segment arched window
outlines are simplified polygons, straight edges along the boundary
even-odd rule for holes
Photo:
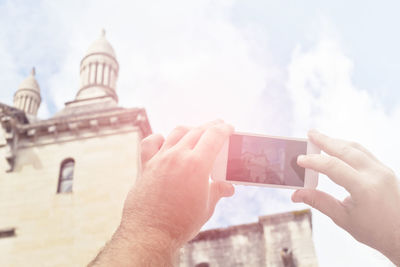
[[[73,183],[73,179],[75,162],[72,158],[69,158],[64,160],[61,164],[60,169],[58,186],[57,193],[68,193],[72,192]]]

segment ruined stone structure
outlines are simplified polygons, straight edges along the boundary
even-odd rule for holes
[[[257,223],[241,225],[205,231],[201,232],[198,236],[185,246],[180,255],[180,267],[223,267],[228,266],[243,267],[247,266],[256,267],[274,266],[275,267],[311,267],[318,266],[312,239],[312,223],[310,210],[303,210],[260,217]]]
[[[119,67],[115,52],[103,33],[91,46],[80,63],[80,85],[74,100],[66,103],[64,108],[47,120],[39,120],[36,116],[42,100],[41,91],[33,69],[31,73],[19,86],[14,96],[14,106],[0,104],[0,266],[86,266],[110,238],[119,223],[125,196],[139,174],[139,146],[141,139],[152,132],[145,110],[141,108],[123,108],[118,106],[118,97],[116,89]],[[185,247],[181,259],[181,266],[287,266],[283,262],[297,266],[316,266],[311,234],[311,216],[308,211],[262,217],[258,223],[203,232]]]

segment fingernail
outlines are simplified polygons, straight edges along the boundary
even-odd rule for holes
[[[310,136],[308,137],[316,135],[320,133],[318,130],[314,129],[310,129],[308,132],[308,136]]]
[[[235,191],[235,189],[233,185],[232,184],[229,188],[228,187],[226,191],[227,195],[227,196],[231,196],[234,195]]]
[[[232,184],[224,182],[220,182],[218,185],[218,188],[222,197],[229,197],[233,195],[235,191],[234,186]]]
[[[296,190],[292,195],[291,200],[292,198],[292,201],[296,203],[301,202],[302,202],[301,199],[301,198],[298,193],[299,191],[300,190]]]
[[[305,160],[306,156],[304,155],[299,155],[297,159],[297,162],[301,162]]]
[[[228,129],[229,132],[233,133],[234,132],[234,128],[231,124],[227,123],[224,122],[221,126],[221,127],[225,127],[223,128]]]

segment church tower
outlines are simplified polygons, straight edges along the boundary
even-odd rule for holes
[[[75,99],[66,103],[65,108],[56,114],[55,117],[60,117],[73,114],[98,111],[103,113],[105,110],[118,108],[118,96],[116,91],[116,87],[119,70],[119,66],[115,52],[112,46],[106,38],[104,29],[103,29],[99,38],[92,43],[84,55],[80,63],[80,84]]]
[[[118,76],[119,66],[116,57],[114,49],[105,37],[105,30],[102,30],[101,36],[90,46],[82,60],[80,66],[80,88],[76,97],[76,101],[94,100],[95,99],[100,100],[106,98],[110,98],[117,103],[118,99],[116,92],[116,84]]]
[[[20,84],[14,96],[14,107],[24,111],[27,115],[32,117],[36,117],[41,101],[40,88],[35,78],[35,68],[32,68],[31,74]]]

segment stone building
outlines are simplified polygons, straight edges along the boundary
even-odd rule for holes
[[[200,233],[190,242],[185,246],[181,252],[180,259],[180,267],[223,267],[228,266],[243,267],[247,266],[256,267],[268,266],[281,267],[311,267],[318,266],[312,239],[312,223],[310,210],[302,210],[260,217],[258,222],[254,223],[204,231]]]
[[[144,108],[124,108],[118,106],[118,95],[116,89],[119,67],[115,52],[103,33],[90,47],[80,62],[80,85],[74,100],[65,103],[65,107],[49,119],[41,120],[36,117],[42,99],[40,87],[35,77],[35,70],[20,84],[14,96],[13,106],[0,104],[0,266],[86,266],[109,239],[119,223],[125,196],[139,174],[139,146],[141,139],[152,131]],[[203,232],[183,249],[181,266],[245,266],[281,266],[285,256],[290,264],[292,259],[299,266],[315,266],[315,257],[311,237],[311,216],[309,212],[261,217],[259,223]]]
[[[20,85],[14,96],[14,107],[0,103],[0,208],[0,266],[84,266],[91,260],[110,237],[119,223],[123,204],[126,194],[138,175],[140,140],[152,132],[145,110],[141,108],[123,108],[118,106],[118,97],[116,90],[119,67],[114,50],[107,40],[104,33],[92,44],[80,63],[80,87],[74,100],[66,103],[64,108],[49,119],[39,120],[36,115],[41,102],[41,94],[34,70]]]

